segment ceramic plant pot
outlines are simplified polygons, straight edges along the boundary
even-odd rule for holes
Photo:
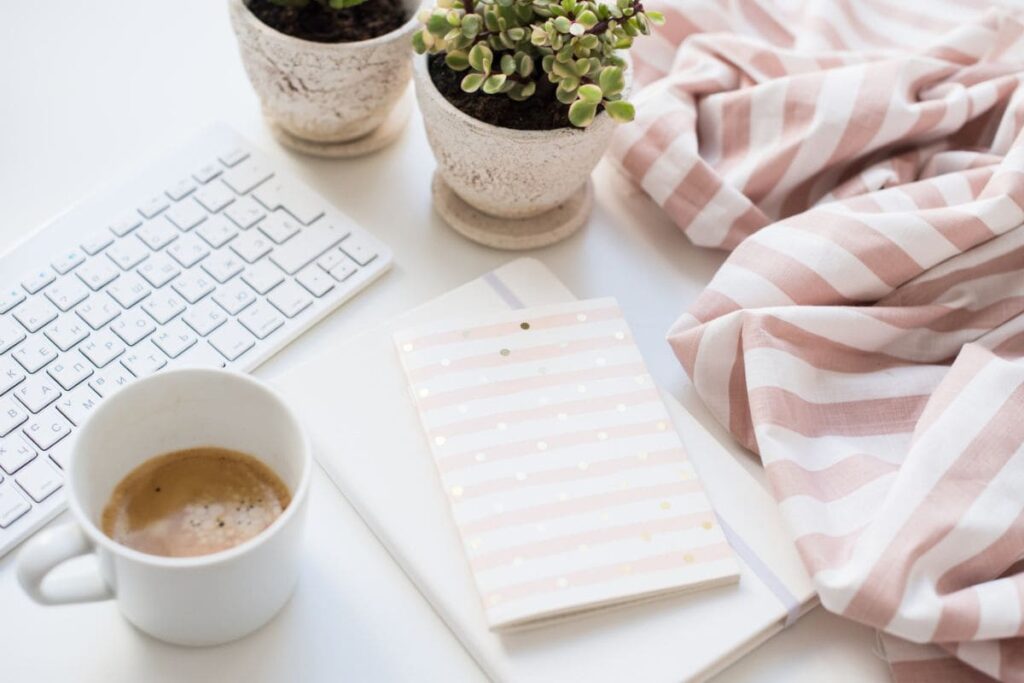
[[[519,130],[495,126],[467,115],[447,101],[434,84],[429,74],[426,56],[414,59],[414,78],[418,103],[422,113],[428,139],[437,161],[433,188],[435,209],[454,229],[473,240],[491,247],[507,249],[528,249],[547,245],[568,237],[585,223],[592,205],[591,173],[605,151],[616,124],[605,112],[599,113],[591,125],[584,129],[570,127],[543,131]]]
[[[368,40],[344,43],[322,43],[300,39],[280,32],[263,23],[248,9],[243,0],[228,0],[232,25],[237,37],[244,68],[260,100],[263,112],[279,141],[300,151],[323,156],[354,156],[378,149],[394,140],[403,128],[411,109],[411,97],[408,93],[412,58],[411,37],[417,27],[418,0],[404,0],[409,18],[399,29]]]

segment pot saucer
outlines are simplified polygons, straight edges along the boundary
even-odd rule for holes
[[[318,142],[298,137],[285,130],[276,122],[267,118],[267,123],[275,139],[284,146],[304,154],[326,158],[354,158],[375,152],[391,144],[404,130],[412,110],[413,93],[410,86],[404,93],[380,126],[363,136],[351,140],[339,142]]]
[[[551,245],[572,235],[585,223],[591,211],[593,200],[592,182],[588,181],[585,186],[566,201],[555,208],[538,216],[524,219],[512,219],[496,217],[482,212],[470,205],[457,195],[436,172],[433,177],[432,192],[435,210],[455,231],[476,242],[494,248],[508,250],[525,250]]]

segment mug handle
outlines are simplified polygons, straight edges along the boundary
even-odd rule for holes
[[[30,540],[19,555],[17,565],[17,577],[22,587],[30,597],[38,603],[48,605],[105,600],[114,597],[113,593],[96,571],[90,576],[82,576],[63,581],[59,590],[43,589],[43,581],[50,572],[61,564],[75,557],[92,553],[94,548],[79,525],[75,522],[45,530]]]

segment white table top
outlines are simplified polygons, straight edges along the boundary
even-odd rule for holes
[[[224,120],[392,246],[396,269],[256,371],[266,378],[328,349],[337,340],[439,294],[510,259],[512,255],[475,246],[449,230],[431,210],[429,184],[434,163],[417,114],[395,146],[363,160],[330,162],[290,154],[272,142],[241,66],[223,0],[181,0],[157,3],[122,0],[89,3],[61,0],[54,2],[9,2],[0,9],[0,184],[4,215],[0,225],[0,251],[105,181],[146,163],[211,120]],[[272,623],[254,635],[223,648],[189,649],[168,646],[140,634],[120,618],[113,602],[58,607],[36,607],[17,587],[11,554],[0,561],[0,679],[13,681],[328,680],[482,680],[482,673],[324,475],[319,470],[313,488],[305,571],[294,599]],[[619,298],[657,380],[699,411],[685,377],[663,339],[667,327],[694,298],[724,257],[692,246],[658,211],[607,166],[596,172],[597,208],[586,230],[560,245],[534,252],[581,297],[612,295]],[[887,681],[887,668],[874,653],[874,632],[817,610],[719,676],[717,682]]]

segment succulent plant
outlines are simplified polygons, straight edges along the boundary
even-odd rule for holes
[[[313,2],[330,9],[339,10],[355,6],[361,4],[367,0],[269,0],[274,4],[286,7],[292,7],[301,8]]]
[[[460,83],[463,91],[507,96],[515,100],[526,100],[535,94],[538,80],[544,78],[556,85],[555,98],[569,106],[568,119],[576,127],[587,127],[602,108],[616,121],[631,121],[634,116],[634,106],[623,99],[626,63],[615,52],[631,47],[634,37],[649,34],[651,24],[661,24],[664,18],[657,12],[644,10],[641,0],[616,0],[608,3],[592,0],[436,0],[435,7],[422,10],[419,17],[424,26],[413,35],[413,46],[418,53],[444,54],[447,67],[458,72],[467,72]]]

